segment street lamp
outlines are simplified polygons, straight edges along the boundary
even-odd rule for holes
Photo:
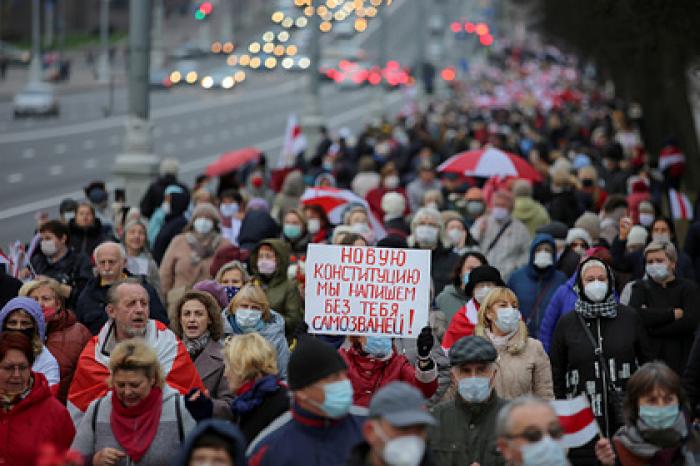
[[[30,66],[29,85],[36,84],[42,81],[41,49],[40,26],[40,0],[32,0],[32,50]]]
[[[309,26],[311,29],[311,35],[309,45],[309,57],[311,64],[308,68],[308,84],[305,98],[306,102],[305,109],[301,119],[303,130],[308,142],[309,152],[314,153],[320,137],[320,129],[323,123],[323,119],[321,111],[320,96],[319,92],[320,82],[318,74],[321,55],[321,33],[320,29],[321,19],[316,13],[309,20]]]
[[[98,59],[97,70],[98,81],[102,83],[108,83],[110,80],[110,73],[111,75],[109,56],[109,16],[110,0],[101,0],[100,13],[100,54]]]

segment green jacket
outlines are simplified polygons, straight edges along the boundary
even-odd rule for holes
[[[287,274],[291,252],[288,244],[280,239],[266,239],[257,244],[250,255],[250,269],[256,280],[264,289],[269,302],[270,308],[282,315],[285,320],[285,333],[289,341],[297,326],[304,318],[304,305],[296,284],[288,279]],[[258,252],[260,247],[266,243],[276,251],[277,267],[274,273],[269,277],[260,274],[257,266]]]
[[[540,227],[550,223],[550,217],[547,211],[543,205],[531,198],[527,197],[516,197],[514,204],[513,217],[521,221],[527,228],[531,236],[534,237],[536,230]]]
[[[453,400],[444,402],[432,408],[431,412],[437,421],[437,425],[430,428],[429,435],[429,446],[436,466],[468,466],[475,462],[482,466],[505,466],[505,461],[497,450],[495,428],[498,411],[508,402],[501,399],[492,390],[492,394],[488,401],[482,404],[470,404],[465,402],[458,396]]]
[[[461,307],[465,305],[468,299],[461,288],[456,288],[454,284],[449,284],[439,293],[436,299],[436,303],[439,309],[444,313],[447,318],[448,324]]]

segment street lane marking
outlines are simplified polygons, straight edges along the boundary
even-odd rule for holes
[[[118,145],[121,139],[122,138],[118,135],[111,135],[109,138],[109,144],[113,146],[114,146]]]
[[[49,168],[49,174],[52,176],[57,176],[63,173],[63,167],[60,165],[54,165]]]
[[[94,140],[90,139],[87,139],[83,141],[82,146],[84,150],[90,150],[94,149],[95,145],[95,144]]]
[[[30,159],[35,157],[36,153],[35,149],[30,147],[31,148],[25,148],[22,153],[22,157],[25,159]]]
[[[84,168],[87,169],[92,169],[96,168],[97,164],[97,160],[93,158],[89,158],[91,159],[86,159],[84,162]]]
[[[21,182],[24,178],[22,173],[13,173],[7,177],[7,181],[12,184]]]
[[[67,152],[67,145],[64,143],[58,143],[60,144],[56,144],[54,149],[56,154],[61,155]]]

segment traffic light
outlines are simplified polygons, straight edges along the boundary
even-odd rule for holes
[[[211,14],[213,10],[213,4],[209,1],[204,1],[199,4],[195,10],[194,17],[198,20],[203,20],[207,18]]]

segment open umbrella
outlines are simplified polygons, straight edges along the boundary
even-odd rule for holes
[[[438,171],[445,172],[457,173],[469,176],[488,178],[496,176],[511,176],[528,179],[534,182],[538,182],[542,180],[541,175],[525,160],[520,156],[502,151],[494,148],[488,148],[462,152],[452,156],[438,167]]]
[[[252,147],[247,147],[222,154],[217,160],[213,162],[207,167],[206,174],[209,176],[219,176],[228,173],[257,158],[261,155],[261,151]]]

